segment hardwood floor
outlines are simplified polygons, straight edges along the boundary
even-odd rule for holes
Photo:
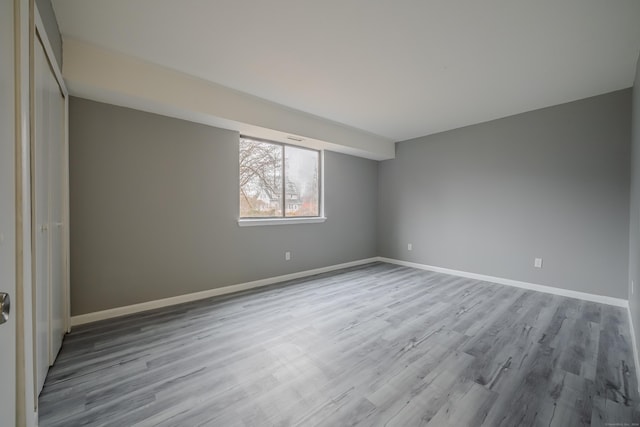
[[[66,338],[56,364],[52,367],[40,398],[40,426],[314,426],[539,426],[633,425],[640,422],[639,400],[626,311],[620,308],[382,263],[377,263],[229,296],[225,296],[75,328]]]

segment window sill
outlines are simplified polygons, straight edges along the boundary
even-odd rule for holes
[[[307,218],[282,218],[238,219],[238,225],[241,227],[257,226],[276,225],[302,224],[321,223],[326,222],[326,217],[309,217]]]

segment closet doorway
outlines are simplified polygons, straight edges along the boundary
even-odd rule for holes
[[[68,302],[68,161],[67,128],[68,95],[42,26],[36,25],[36,36],[34,40],[34,56],[32,128],[32,225],[34,291],[34,318],[36,393],[40,392],[44,384],[49,367],[53,364],[62,344],[63,338],[68,326],[69,311]]]

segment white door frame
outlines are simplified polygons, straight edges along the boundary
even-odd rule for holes
[[[35,390],[34,360],[33,307],[32,217],[31,207],[32,195],[31,140],[34,49],[37,28],[43,44],[48,50],[48,55],[53,58],[51,47],[34,0],[6,0],[13,3],[14,58],[15,96],[15,214],[16,295],[12,300],[17,330],[16,337],[16,346],[15,425],[33,427],[37,426],[37,396]],[[53,59],[51,63],[65,98],[65,134],[63,142],[68,163],[68,93],[61,77],[59,64]],[[69,286],[68,227],[67,227],[65,257],[66,261],[65,296],[66,328],[69,329]],[[65,219],[68,225],[68,181],[66,182]],[[63,166],[68,172],[68,164]]]
[[[13,0],[14,8],[15,63],[15,74],[16,94],[15,99],[16,125],[15,175],[16,185],[16,294],[15,311],[17,327],[16,370],[17,375],[16,392],[16,425],[30,427],[37,426],[36,402],[34,396],[33,353],[32,294],[31,221],[30,115],[31,111],[30,98],[31,72],[32,68],[31,49],[34,34],[33,25],[34,0]]]
[[[0,353],[0,363],[5,378],[0,383],[0,410],[3,425],[15,425],[17,421],[16,414],[17,402],[15,390],[17,389],[17,325],[16,310],[17,284],[16,271],[17,259],[16,229],[17,225],[16,210],[16,179],[15,174],[16,142],[16,110],[15,41],[14,2],[4,0],[0,5],[0,67],[0,214],[0,291],[6,294],[5,307],[9,307],[7,317],[2,316],[0,328],[0,341],[3,349]]]

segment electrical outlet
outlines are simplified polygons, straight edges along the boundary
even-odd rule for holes
[[[285,260],[287,261],[291,260],[291,253],[290,251],[286,251],[285,254]]]
[[[537,268],[542,268],[542,262],[543,262],[542,258],[535,258],[534,261],[534,267]]]
[[[407,247],[408,251],[412,251],[412,243],[408,243]]]

